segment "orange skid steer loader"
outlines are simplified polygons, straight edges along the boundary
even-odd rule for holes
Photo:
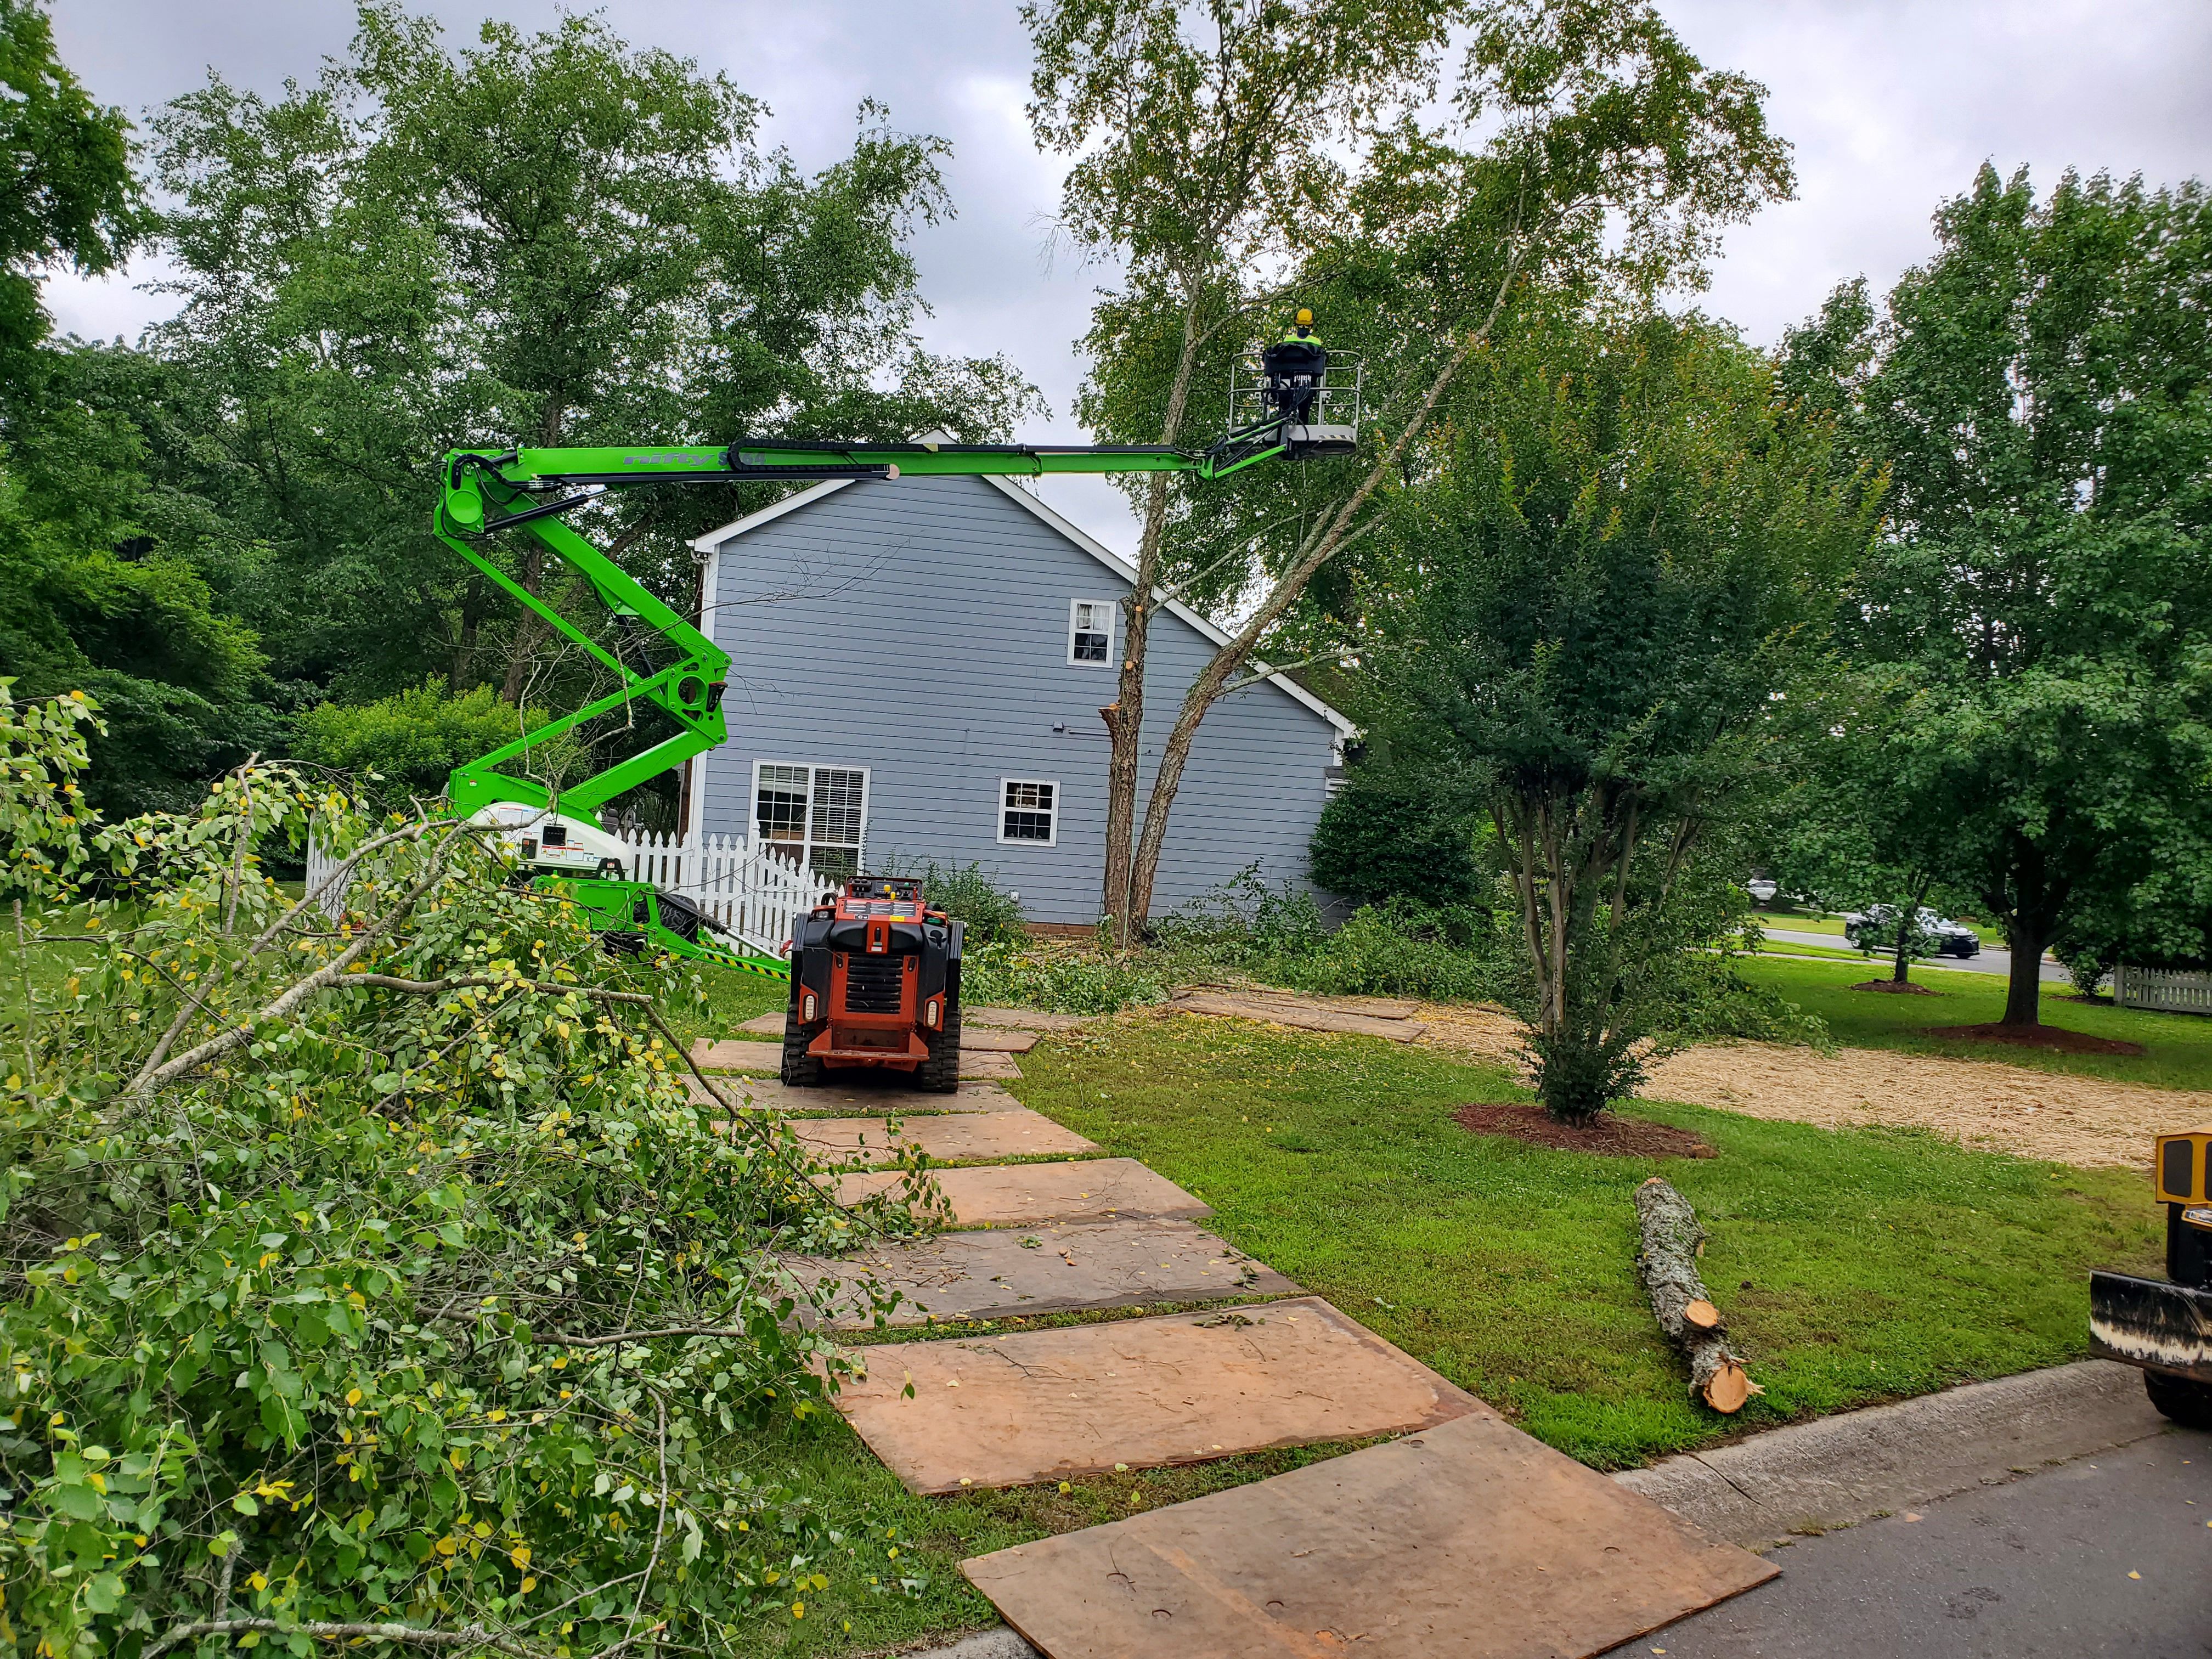
[[[960,969],[963,923],[929,907],[918,879],[860,875],[848,880],[842,893],[829,894],[799,923],[794,940],[780,1076],[787,1086],[817,1086],[827,1072],[846,1067],[908,1073],[919,1090],[951,1094],[958,1087],[960,1042]]]

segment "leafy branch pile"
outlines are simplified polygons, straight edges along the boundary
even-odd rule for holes
[[[3,1642],[58,1656],[211,1653],[271,1642],[303,1655],[337,1638],[368,1654],[443,1649],[535,1656],[753,1650],[762,1618],[789,1623],[868,1547],[804,1499],[748,1478],[729,1440],[775,1415],[813,1411],[843,1367],[830,1343],[789,1317],[808,1294],[776,1269],[770,1246],[832,1250],[854,1230],[900,1225],[901,1211],[839,1212],[781,1119],[694,1103],[681,1050],[654,1003],[681,990],[661,965],[609,958],[565,902],[507,884],[501,862],[453,823],[368,817],[340,793],[289,769],[248,766],[222,780],[197,811],[103,826],[72,810],[93,711],[80,700],[19,709],[0,684],[0,828],[11,880],[32,894],[47,997],[33,1005],[27,963],[0,1101],[7,1149],[0,1365],[13,1396],[1,1430]],[[344,876],[295,902],[258,873],[254,846],[303,832],[311,812]]]

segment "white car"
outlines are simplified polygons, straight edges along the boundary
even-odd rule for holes
[[[1765,905],[1772,903],[1778,896],[1778,885],[1774,880],[1762,877],[1753,877],[1745,883],[1746,890],[1754,904]]]
[[[1981,940],[1972,929],[1942,915],[1924,906],[1917,914],[1917,930],[1934,943],[1936,954],[1970,958],[1980,954]],[[1893,906],[1876,904],[1862,912],[1849,913],[1844,919],[1844,937],[1853,945],[1861,945],[1863,933],[1887,930],[1895,910]]]

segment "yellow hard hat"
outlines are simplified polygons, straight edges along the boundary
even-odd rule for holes
[[[1314,319],[1312,311],[1309,308],[1301,307],[1297,313],[1296,320],[1297,324],[1301,326],[1310,325]]]

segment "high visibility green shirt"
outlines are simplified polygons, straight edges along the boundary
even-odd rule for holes
[[[1294,327],[1283,337],[1282,343],[1308,343],[1316,345],[1321,343],[1317,332],[1309,330],[1305,334],[1300,334]]]

